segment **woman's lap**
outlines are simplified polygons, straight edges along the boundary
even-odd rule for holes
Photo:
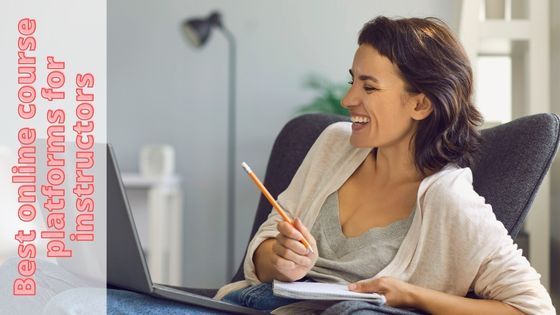
[[[12,314],[73,314],[98,314],[103,312],[102,306],[106,303],[107,314],[167,314],[176,315],[194,314],[198,315],[207,314],[226,314],[221,312],[153,297],[129,291],[99,288],[73,287],[80,279],[71,279],[73,275],[53,264],[44,263],[42,269],[37,275],[38,287],[42,288],[38,295],[33,297],[21,297],[16,300],[11,295],[11,288],[1,288],[0,297],[3,301],[0,307],[0,314],[8,314],[3,311],[8,311]],[[229,293],[223,300],[231,303],[245,306],[264,311],[270,311],[276,308],[299,301],[273,296],[271,284],[261,284]],[[384,306],[377,306],[363,302],[349,301],[344,301],[331,306],[325,311],[324,315],[341,314],[419,314]],[[0,281],[5,284],[15,277],[14,271],[17,264],[17,260],[9,260],[0,267]]]
[[[260,284],[232,292],[225,296],[222,300],[256,309],[269,312],[279,307],[294,303],[303,301],[301,300],[290,299],[274,296],[271,285],[267,283]],[[341,301],[325,309],[322,315],[376,315],[380,314],[387,315],[408,315],[425,314],[392,307],[385,305],[377,305],[362,301]]]
[[[107,290],[107,314],[169,314],[173,315],[186,314],[225,314],[200,307],[187,305],[167,300],[159,299],[133,292],[118,290]],[[232,292],[224,297],[223,301],[248,307],[266,312],[269,312],[279,307],[301,301],[274,296],[272,292],[272,286],[265,283]],[[396,308],[385,305],[376,305],[361,301],[342,301],[327,308],[322,314],[325,315],[343,315],[347,314],[358,315],[375,315],[379,314],[388,315],[407,315],[424,314]]]
[[[279,307],[300,301],[297,300],[273,296],[272,285],[268,283],[263,283],[252,286],[232,292],[226,295],[222,300],[228,302],[267,312],[269,312]]]
[[[325,310],[321,315],[350,315],[348,314],[357,315],[407,315],[426,314],[421,312],[417,312],[391,307],[387,305],[377,305],[373,304],[363,301],[341,301]]]

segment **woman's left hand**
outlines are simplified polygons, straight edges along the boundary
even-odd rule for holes
[[[370,293],[376,293],[384,295],[386,299],[386,304],[393,307],[414,307],[414,291],[416,286],[391,277],[381,277],[379,278],[362,280],[348,285],[349,290],[357,292]]]

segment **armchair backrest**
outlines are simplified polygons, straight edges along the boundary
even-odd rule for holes
[[[473,169],[473,188],[491,204],[498,219],[504,224],[511,236],[515,238],[520,229],[538,189],[552,162],[558,148],[560,119],[556,114],[538,114],[517,119],[508,123],[482,131],[483,142]],[[272,149],[267,167],[264,184],[275,198],[286,189],[305,156],[321,132],[329,125],[338,121],[349,121],[348,117],[324,114],[306,114],[293,119],[286,124],[277,137]],[[266,219],[272,208],[263,195],[261,195],[251,233],[250,240],[259,227]],[[232,281],[244,279],[243,261]]]
[[[504,225],[512,238],[516,237],[529,210],[539,188],[552,163],[558,148],[560,133],[559,134],[560,118],[555,114],[537,114],[520,118],[499,126],[482,130],[483,142],[476,162],[473,168],[473,184],[475,191],[485,198],[487,203],[491,205],[497,217]]]

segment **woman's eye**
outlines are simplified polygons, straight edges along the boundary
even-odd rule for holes
[[[379,89],[376,88],[368,86],[364,86],[364,90],[368,93],[370,93]],[[354,83],[354,81],[353,80],[347,82],[349,85],[353,85]]]

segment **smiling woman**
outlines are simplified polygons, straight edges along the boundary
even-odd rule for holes
[[[362,302],[350,300],[325,312],[330,314],[351,313],[347,310],[372,310],[372,314],[415,314],[398,308],[415,309],[436,314],[555,314],[549,295],[540,283],[539,276],[517,249],[503,225],[496,219],[491,206],[473,190],[471,166],[481,138],[476,128],[483,119],[472,102],[473,83],[471,67],[462,47],[443,22],[435,18],[415,18],[393,19],[378,17],[364,25],[359,36],[358,45],[350,71],[351,86],[340,104],[350,112],[352,123],[340,122],[326,128],[313,145],[286,190],[277,199],[297,219],[294,225],[284,222],[274,213],[262,224],[249,245],[244,264],[245,280],[222,287],[215,298],[267,311],[281,306],[285,313],[295,313],[293,301],[272,296],[269,282],[273,280],[333,282],[348,284],[350,290],[384,294],[389,308],[371,308]],[[308,254],[299,242],[304,237],[315,249]],[[465,298],[470,291],[484,299]]]

